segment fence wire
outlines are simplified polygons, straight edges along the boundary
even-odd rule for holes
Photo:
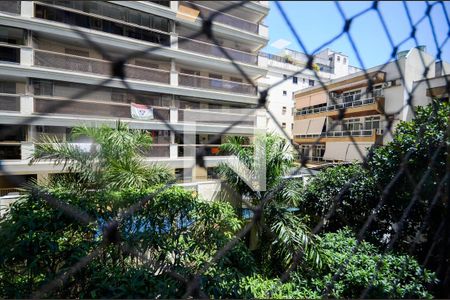
[[[314,54],[340,39],[346,39],[352,47],[367,83],[369,91],[373,89],[374,82],[368,71],[351,31],[356,20],[370,13],[375,13],[381,24],[392,50],[391,57],[377,69],[382,72],[394,59],[403,86],[408,86],[404,72],[396,58],[399,50],[405,43],[413,41],[416,47],[420,46],[417,37],[417,27],[427,21],[431,29],[435,46],[438,50],[435,58],[429,65],[419,51],[421,62],[425,68],[423,76],[428,89],[432,88],[428,79],[431,65],[442,58],[442,50],[448,41],[450,33],[441,44],[436,35],[436,25],[431,14],[435,10],[439,10],[444,14],[448,29],[450,24],[445,2],[440,1],[434,2],[426,2],[427,8],[423,16],[414,22],[407,2],[403,0],[403,8],[408,19],[411,34],[396,45],[379,6],[379,2],[375,0],[370,7],[350,17],[346,15],[339,1],[333,2],[345,25],[337,35],[324,42],[316,49],[308,52],[300,30],[295,27],[286,13],[283,2],[276,1],[272,8],[279,11],[284,21],[299,47],[309,57],[306,66],[268,87],[258,91],[258,103],[253,109],[264,109],[274,123],[291,144],[299,159],[299,166],[289,174],[296,175],[303,169],[313,175],[312,168],[307,165],[308,158],[291,138],[268,106],[268,95],[271,90],[294,77],[311,72],[326,94],[331,92],[314,67]],[[112,245],[135,257],[139,257],[143,263],[160,272],[166,273],[185,287],[184,297],[208,297],[201,285],[202,278],[207,271],[222,258],[241,240],[245,237],[260,220],[266,207],[288,183],[288,178],[266,193],[259,205],[253,205],[243,199],[235,199],[253,211],[253,218],[205,264],[199,271],[186,276],[159,264],[147,255],[128,245],[125,237],[120,236],[119,228],[125,220],[154,200],[156,196],[174,185],[174,182],[170,182],[135,203],[107,223],[102,230],[102,246],[97,248],[58,276],[35,291],[32,297],[43,297],[64,285],[68,280],[102,253],[107,247]],[[415,187],[411,199],[397,223],[397,231],[384,250],[383,255],[391,251],[398,239],[417,201],[422,201],[422,189],[426,180],[431,176],[439,154],[442,150],[448,148],[448,144],[442,144],[438,149],[429,154],[428,168],[419,181],[415,180],[414,171],[408,168],[408,161],[413,149],[402,157],[402,163],[395,176],[385,185],[376,187],[379,193],[378,202],[358,233],[357,243],[352,250],[352,254],[356,252],[370,226],[377,221],[377,215],[393,192],[400,178],[406,178],[411,186]],[[84,40],[86,46],[95,49],[109,62],[111,67],[109,76],[72,96],[69,100],[76,100],[99,90],[117,79],[128,92],[138,95],[139,91],[132,88],[126,70],[126,65],[128,61],[154,53],[165,46],[151,44],[147,49],[132,52],[119,58],[114,58],[98,43],[92,40],[85,31],[74,25],[70,25],[70,30]],[[228,49],[223,47],[216,37],[214,20],[222,14],[242,6],[247,1],[234,1],[206,17],[195,2],[190,2],[191,7],[196,8],[200,11],[201,28],[187,39],[193,39],[203,36],[218,49],[227,60],[231,62],[236,70],[253,88],[258,89],[258,85],[233,58]],[[86,226],[98,224],[98,220],[78,208],[54,197],[48,190],[33,190],[51,206]],[[446,173],[439,183],[435,194],[430,196],[431,201],[424,216],[422,223],[409,247],[409,253],[413,253],[422,233],[426,229],[435,205],[444,198],[448,202],[448,167]],[[348,181],[332,200],[329,209],[313,228],[310,233],[319,234],[326,223],[334,217],[344,195],[353,186],[356,177]],[[393,135],[393,119],[408,109],[415,115],[413,98],[416,86],[409,90],[407,102],[397,111],[383,114],[387,120],[382,136]],[[447,254],[441,249],[436,249],[437,242],[444,240],[448,242],[448,221],[444,220],[432,239],[432,244],[422,265],[427,266],[430,258],[436,251],[441,250],[440,256]],[[293,255],[292,265],[280,275],[280,284],[289,280],[291,274],[301,264],[303,249],[298,249]],[[241,124],[248,118],[247,114],[207,141],[206,145],[211,144],[219,144],[222,136]],[[338,269],[322,294],[323,298],[329,296],[336,282],[347,267],[349,257]],[[358,146],[355,139],[350,133],[348,137],[360,156],[362,167],[369,170],[367,161],[374,148],[370,149],[369,154],[365,155]],[[360,297],[365,298],[376,280],[382,263],[381,258],[370,281]],[[183,134],[182,130],[176,128],[155,110],[156,117],[163,122],[168,131],[178,134]],[[196,163],[200,166],[204,167],[204,159],[207,154],[206,146],[201,146],[196,152]],[[48,113],[56,112],[69,105],[70,101],[55,101],[48,109]],[[41,113],[23,119],[22,125],[31,125],[47,114]],[[8,174],[5,165],[0,164],[0,172],[7,175],[9,180],[18,185],[22,183],[12,174]],[[4,129],[4,135],[18,135],[20,129],[12,127]],[[342,121],[345,117],[346,107],[338,108],[338,121]],[[308,143],[311,148],[323,142],[324,136],[319,136],[312,143]],[[334,130],[338,122],[334,122],[326,131],[325,136]],[[186,43],[186,39],[171,42],[171,45]],[[443,76],[446,83],[446,92],[449,93],[449,84],[447,76]],[[449,269],[442,272],[447,275],[443,280],[448,283]],[[334,98],[330,98],[333,105],[338,104]],[[427,128],[425,123],[421,132]],[[348,134],[350,129],[344,129]]]

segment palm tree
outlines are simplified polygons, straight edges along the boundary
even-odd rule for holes
[[[302,260],[315,267],[320,267],[324,258],[322,251],[317,246],[319,237],[311,234],[302,217],[292,209],[298,204],[302,183],[297,180],[285,177],[294,166],[294,157],[292,149],[286,139],[272,134],[264,136],[258,136],[252,145],[244,146],[245,138],[241,137],[229,137],[225,143],[221,145],[220,150],[223,155],[235,155],[249,170],[255,170],[255,166],[258,162],[253,159],[255,145],[262,143],[265,147],[266,157],[266,191],[255,191],[245,183],[243,179],[226,164],[221,164],[218,168],[218,174],[222,176],[230,186],[236,190],[243,198],[248,200],[253,205],[260,205],[264,199],[268,199],[263,208],[263,213],[260,221],[255,224],[254,229],[250,237],[250,248],[255,251],[264,269],[280,272],[291,266],[294,261],[293,255],[298,252],[302,253]]]
[[[70,173],[60,177],[57,184],[76,184],[77,189],[108,189],[117,190],[125,188],[144,188],[173,180],[170,170],[163,166],[157,165],[149,165],[144,162],[144,154],[151,146],[152,138],[146,131],[129,129],[127,125],[119,121],[114,128],[106,126],[96,127],[79,126],[72,129],[71,138],[79,143],[60,142],[57,138],[49,136],[43,137],[36,146],[30,164],[43,160],[52,160],[55,165],[63,165],[63,171]]]

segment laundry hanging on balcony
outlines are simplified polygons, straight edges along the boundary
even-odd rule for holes
[[[133,103],[132,102],[130,106],[131,110],[131,117],[135,119],[144,120],[150,120],[154,119],[154,117],[153,108],[149,106],[140,104]]]

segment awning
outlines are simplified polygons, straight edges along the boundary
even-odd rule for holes
[[[301,97],[297,99],[296,100],[296,108],[299,109],[300,109],[311,106],[310,105],[310,97],[309,95],[307,96]]]
[[[336,160],[345,161],[346,157],[347,151],[349,144],[348,142],[327,142],[325,146],[325,152],[323,158],[325,160]]]
[[[321,134],[323,129],[326,118],[327,117],[322,117],[318,118],[310,119],[310,122],[307,134],[312,135],[316,135]]]
[[[346,161],[355,161],[353,160],[361,161],[363,160],[362,156],[366,158],[369,148],[374,144],[370,143],[359,143],[353,144],[355,143],[349,143],[349,144],[346,157]]]
[[[325,104],[327,101],[327,92],[324,91],[322,92],[310,95],[310,106],[313,106],[321,104]]]
[[[309,118],[304,120],[299,120],[294,121],[294,135],[306,135],[307,133],[310,122]]]
[[[329,160],[350,161],[348,162],[355,161],[362,161],[363,159],[361,155],[366,156],[370,147],[374,144],[372,143],[357,143],[355,144],[351,142],[328,142],[325,146],[325,152],[323,158],[325,160]]]

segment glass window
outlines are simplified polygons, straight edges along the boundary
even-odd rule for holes
[[[0,82],[0,93],[13,94],[17,93],[16,92],[16,83],[14,82]]]
[[[51,96],[55,95],[54,94],[54,88],[53,83],[52,81],[40,80],[38,81],[34,81],[33,84],[34,91],[34,95]]]
[[[314,86],[314,80],[309,80],[309,86]]]
[[[293,84],[298,84],[298,77],[293,76],[295,77],[291,78],[293,79]]]
[[[25,41],[26,31],[22,29],[6,26],[0,26],[0,42],[5,43],[19,45],[24,45]]]
[[[284,90],[283,92],[283,96],[286,96],[287,95],[287,91]]]

